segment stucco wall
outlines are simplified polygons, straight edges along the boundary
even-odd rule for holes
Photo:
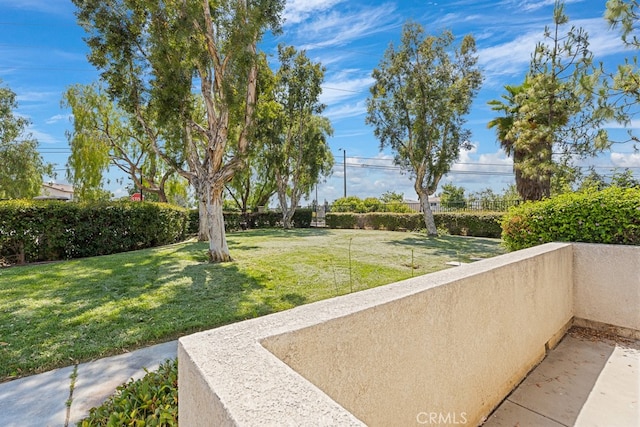
[[[574,314],[578,321],[586,320],[629,329],[627,333],[640,338],[640,301],[640,246],[607,245],[589,244],[574,244],[574,263],[575,279],[574,302]]]
[[[182,338],[179,347],[179,414],[181,425],[211,425],[206,420],[215,420],[223,425],[359,425],[361,421],[371,426],[418,425],[433,413],[447,418],[451,423],[465,421],[469,426],[479,423],[544,355],[546,345],[561,336],[573,315],[573,252],[571,244],[547,244],[468,265],[341,297]]]
[[[572,304],[571,247],[556,245],[543,249],[523,252],[454,270],[443,271],[406,282],[417,282],[425,286],[420,291],[326,323],[264,340],[263,345],[290,366],[367,424],[373,426],[414,425],[428,414],[442,414],[475,425],[485,417],[544,355],[546,343],[571,320]]]

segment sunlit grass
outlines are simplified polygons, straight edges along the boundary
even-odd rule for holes
[[[504,252],[498,240],[455,237],[428,238],[418,233],[312,229],[295,231],[265,230],[229,234],[228,239],[234,262],[215,266],[206,262],[206,243],[191,242],[121,254],[61,262],[0,269],[0,381],[75,363],[173,339],[185,334],[287,309],[295,306],[373,287],[446,268],[446,261],[468,261],[475,257],[490,257]]]

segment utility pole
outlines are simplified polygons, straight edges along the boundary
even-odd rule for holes
[[[347,196],[347,175],[346,156],[346,150],[343,150],[343,168],[344,188],[344,198],[348,197]]]

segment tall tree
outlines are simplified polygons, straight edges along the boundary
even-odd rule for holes
[[[518,116],[520,105],[516,100],[521,97],[521,93],[527,90],[526,82],[519,86],[511,85],[506,85],[505,88],[508,94],[502,96],[504,101],[496,100],[489,101],[492,110],[502,112],[504,115],[495,118],[488,123],[488,128],[495,128],[498,141],[506,155],[513,158],[516,187],[519,195],[525,200],[539,200],[545,192],[545,181],[538,179],[538,177],[523,173],[523,169],[520,164],[526,159],[526,152],[520,145],[516,146],[512,132],[514,122]]]
[[[333,159],[326,138],[333,133],[329,120],[319,115],[325,107],[319,101],[321,90],[321,84],[324,78],[324,68],[318,63],[313,63],[306,55],[305,51],[297,52],[295,48],[278,46],[280,67],[275,76],[274,95],[274,131],[271,138],[265,138],[269,160],[274,167],[279,204],[282,211],[284,228],[289,228],[296,208],[302,196],[308,195],[320,178],[329,174],[333,165]]]
[[[45,163],[38,151],[38,142],[25,130],[29,124],[29,120],[23,117],[15,115],[14,111],[18,106],[15,93],[9,87],[0,87],[0,165],[0,199],[17,198],[31,198],[37,196],[42,189],[43,175],[53,175],[53,165]]]
[[[180,185],[175,176],[175,170],[167,165],[153,150],[153,146],[162,136],[156,129],[144,131],[135,117],[118,107],[96,84],[88,85],[77,84],[68,88],[63,97],[63,105],[71,108],[73,116],[73,130],[67,133],[72,153],[69,158],[67,176],[81,198],[90,200],[103,185],[104,175],[110,166],[114,166],[126,174],[140,191],[157,195],[157,201],[168,202],[167,189],[180,190]],[[145,122],[151,125],[154,121],[145,118]],[[166,186],[169,181],[172,185]]]
[[[610,110],[602,107],[597,96],[601,75],[593,64],[592,54],[589,50],[588,34],[581,28],[572,27],[565,32],[569,19],[564,12],[564,3],[556,0],[553,17],[553,26],[545,28],[544,41],[537,44],[533,54],[530,69],[523,84],[518,87],[507,87],[506,104],[496,101],[489,102],[496,111],[504,111],[505,115],[494,120],[488,125],[496,128],[498,138],[507,152],[513,155],[519,193],[524,200],[537,200],[550,196],[552,176],[565,170],[573,158],[594,155],[610,145],[606,131],[600,127],[605,120],[611,118]]]
[[[239,210],[245,213],[258,207],[268,205],[270,199],[277,191],[275,172],[275,165],[269,160],[269,141],[278,138],[276,126],[279,106],[274,99],[275,77],[267,61],[266,55],[260,54],[257,88],[258,100],[256,107],[256,123],[252,130],[250,137],[253,142],[246,156],[247,167],[235,174],[233,179],[226,187],[228,193]]]
[[[152,133],[153,129],[145,117],[157,117],[159,126],[181,131],[172,133],[172,138],[163,138],[164,146],[154,145],[153,150],[193,186],[199,200],[201,225],[206,227],[209,243],[208,255],[211,262],[231,261],[225,234],[222,206],[224,186],[232,179],[235,172],[243,167],[250,143],[248,136],[254,120],[258,66],[257,44],[266,29],[278,29],[284,0],[222,0],[213,2],[209,0],[113,0],[108,2],[96,0],[72,0],[78,8],[77,19],[89,34],[87,42],[91,50],[89,60],[102,70],[101,78],[106,82],[110,95],[119,101],[120,106],[134,115],[146,132]],[[203,118],[196,114],[197,94],[203,101]],[[182,153],[177,159],[171,153]],[[187,167],[180,166],[183,160]]]
[[[429,201],[429,195],[435,193],[440,180],[450,169],[452,164],[458,157],[461,148],[470,148],[470,131],[464,128],[466,115],[483,79],[477,64],[475,40],[471,35],[466,35],[456,47],[453,34],[447,31],[438,36],[425,36],[423,27],[416,23],[410,22],[404,25],[400,47],[390,45],[378,67],[372,72],[375,82],[368,100],[366,122],[374,127],[374,133],[380,141],[380,148],[391,147],[395,152],[395,162],[410,173],[415,179],[414,188],[419,197],[429,235],[438,235]]]
[[[638,22],[640,18],[640,3],[636,0],[607,0],[605,18],[613,29],[619,30],[622,41],[630,50],[633,54],[617,67],[617,71],[611,75],[607,87],[606,95],[614,100],[615,112],[619,121],[628,124],[633,114],[637,112],[637,106],[640,102],[640,71],[637,53],[640,48],[640,39],[638,35]],[[638,143],[640,139],[629,130],[630,139]]]

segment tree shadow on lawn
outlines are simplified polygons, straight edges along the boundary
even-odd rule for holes
[[[295,228],[291,229],[275,228],[265,228],[227,233],[227,242],[232,241],[233,237],[240,236],[244,234],[247,234],[253,237],[291,238],[300,237],[306,237],[323,236],[331,233],[331,229],[310,227],[311,228]]]
[[[193,332],[208,329],[304,304],[308,300],[305,296],[295,293],[280,294],[267,292],[260,280],[243,273],[236,264],[210,264],[198,261],[200,249],[187,246],[142,257],[121,254],[116,267],[113,258],[101,257],[85,270],[71,262],[65,270],[64,263],[49,267],[49,275],[67,274],[61,286],[47,286],[47,272],[24,276],[8,285],[0,283],[0,293],[6,303],[0,302],[0,341],[8,343],[0,348],[0,381],[12,377],[21,376],[104,356],[121,353],[135,348],[169,340]],[[184,252],[192,252],[195,259],[186,265],[172,261],[172,257]],[[19,289],[14,294],[15,300],[11,301],[11,288]]]
[[[425,236],[421,238],[414,235],[398,240],[389,242],[394,245],[408,246],[427,250],[434,255],[439,256],[443,256],[456,258],[461,257],[466,259],[481,256],[483,257],[500,255],[506,252],[503,247],[501,240],[497,239],[481,238],[461,236],[445,236],[431,237]]]

